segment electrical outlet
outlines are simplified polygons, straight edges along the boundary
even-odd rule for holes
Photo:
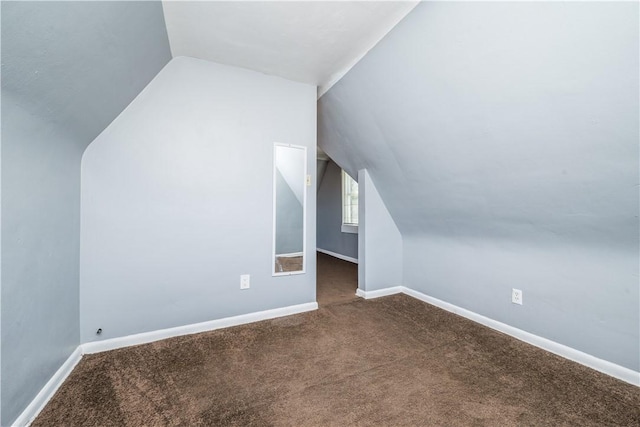
[[[512,291],[512,303],[522,305],[523,303],[523,294],[522,290],[517,289],[513,288]]]
[[[245,274],[240,276],[240,289],[249,289],[250,287],[250,276],[249,274]]]

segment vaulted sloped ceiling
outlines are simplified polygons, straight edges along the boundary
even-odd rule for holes
[[[134,2],[85,2],[78,4],[71,2],[2,2],[2,84],[3,98],[7,95],[41,119],[63,127],[70,133],[76,135],[87,145],[120,113],[171,58],[166,30],[160,2]]]
[[[640,370],[639,249],[639,65],[638,3],[571,2],[424,2],[416,8],[319,100],[319,146],[354,177],[358,169],[366,168],[403,236],[403,285],[430,296],[636,371]],[[524,306],[511,304],[511,288],[523,290]]]
[[[93,2],[10,2],[2,1],[2,182],[1,195],[2,199],[1,356],[1,425],[10,425],[42,388],[79,343],[80,168],[83,151],[140,92],[171,58],[161,4],[157,2]]]
[[[504,237],[536,235],[535,229],[546,229],[546,236],[592,243],[637,245],[637,230],[632,213],[638,209],[637,181],[638,41],[633,36],[635,18],[621,19],[632,6],[528,4],[423,4],[416,8],[319,101],[319,146],[354,177],[358,169],[367,167],[403,233],[429,233]],[[579,13],[580,18],[570,18],[570,13]]]

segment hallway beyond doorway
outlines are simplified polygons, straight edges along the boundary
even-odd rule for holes
[[[316,298],[319,305],[322,306],[351,301],[357,298],[355,294],[358,284],[358,265],[347,261],[341,260],[331,256],[317,252],[317,293]]]

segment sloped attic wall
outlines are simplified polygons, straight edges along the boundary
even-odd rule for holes
[[[638,196],[639,80],[637,3],[421,3],[319,101],[319,146],[350,173],[366,167],[403,236],[403,278],[404,286],[637,371],[640,367],[638,256]],[[523,290],[524,306],[510,303],[511,287]]]
[[[84,149],[124,108],[171,58],[161,4],[157,2],[2,2],[2,185],[1,378],[1,425],[9,426],[79,344],[79,281],[80,161]]]

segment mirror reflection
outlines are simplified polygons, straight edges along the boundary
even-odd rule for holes
[[[280,144],[275,144],[274,163],[274,226],[273,275],[281,275],[303,273],[305,269],[305,238],[306,176],[306,147]]]

